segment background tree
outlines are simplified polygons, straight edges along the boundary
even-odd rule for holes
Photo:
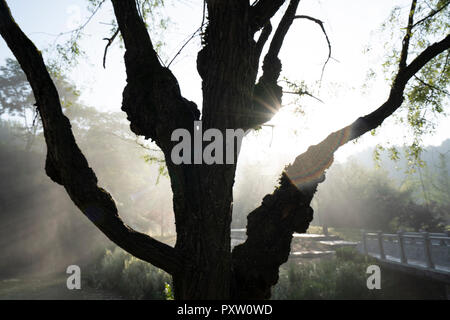
[[[445,203],[438,201],[435,206],[427,205],[413,193],[415,189],[413,185],[402,184],[389,176],[387,170],[379,169],[367,169],[356,162],[351,162],[347,164],[336,164],[327,174],[327,183],[321,185],[315,198],[318,203],[318,213],[320,222],[324,223],[330,227],[353,228],[371,230],[380,230],[388,232],[395,232],[400,229],[412,231],[426,230],[432,232],[442,232],[445,226],[444,217],[438,208]]]
[[[42,133],[42,126],[38,118],[39,116],[35,103],[34,95],[25,74],[16,60],[10,59],[6,59],[5,65],[0,67],[0,115],[6,116],[10,119],[18,119],[19,125],[20,133],[25,139],[25,150],[30,150],[35,140],[36,136]],[[59,93],[62,107],[67,108],[78,103],[79,92],[75,89],[74,85],[70,83],[61,71],[54,64],[49,68],[49,72],[53,79]]]
[[[313,212],[310,204],[319,183],[325,180],[324,172],[332,165],[334,152],[342,145],[374,129],[401,107],[409,80],[428,66],[442,60],[450,45],[448,25],[439,23],[448,15],[448,2],[436,1],[433,8],[426,11],[424,6],[413,0],[411,6],[400,50],[388,99],[379,108],[342,129],[332,133],[318,145],[312,146],[286,167],[280,179],[280,185],[272,194],[264,197],[262,204],[248,215],[247,241],[230,252],[230,227],[232,212],[232,194],[236,165],[175,165],[169,157],[174,144],[170,138],[174,129],[183,128],[193,133],[193,122],[201,118],[204,130],[217,127],[225,136],[225,129],[249,129],[258,127],[271,119],[281,106],[283,88],[278,84],[282,65],[278,56],[286,35],[296,19],[307,19],[320,24],[320,20],[296,14],[300,0],[290,0],[281,20],[276,28],[263,59],[261,75],[257,80],[262,53],[272,31],[271,20],[286,1],[282,0],[261,0],[253,2],[238,0],[206,0],[207,19],[203,34],[203,46],[197,57],[197,69],[202,80],[203,104],[200,112],[196,105],[182,96],[176,79],[170,70],[161,64],[135,0],[112,0],[118,27],[124,42],[127,85],[124,91],[122,110],[126,112],[133,132],[155,142],[164,154],[171,182],[177,235],[176,247],[171,247],[132,229],[121,221],[114,199],[97,184],[97,178],[75,141],[69,122],[62,112],[60,98],[39,52],[14,21],[5,0],[0,0],[0,33],[21,65],[32,87],[43,125],[47,148],[46,172],[52,180],[64,186],[71,199],[90,220],[114,242],[135,256],[165,270],[172,275],[176,298],[194,299],[237,298],[266,298],[270,296],[270,288],[277,282],[279,266],[288,259],[293,232],[305,232],[312,218]],[[431,35],[429,43],[422,41],[423,49],[409,53],[416,40],[415,35]],[[428,23],[442,25],[437,29],[427,29]]]
[[[450,189],[450,176],[448,168],[448,150],[442,153],[438,151],[434,154],[436,156],[435,163],[427,162],[427,166],[418,169],[414,175],[409,176],[405,183],[406,186],[411,189],[417,191],[413,194],[420,199],[421,203],[430,210],[432,210],[445,221],[449,221],[450,216],[449,212],[450,206],[450,200],[448,196]]]

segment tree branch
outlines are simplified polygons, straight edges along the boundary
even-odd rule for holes
[[[310,204],[319,183],[323,182],[325,178],[325,171],[333,164],[335,151],[348,142],[379,126],[382,122],[399,108],[403,101],[403,93],[407,83],[418,71],[435,57],[450,48],[450,34],[444,39],[431,45],[416,57],[408,66],[400,67],[404,58],[400,60],[399,70],[394,81],[387,101],[374,111],[366,116],[359,118],[351,124],[331,134],[324,140],[318,144],[310,147],[306,152],[298,156],[292,164],[286,167],[280,180],[280,186],[270,195],[264,197],[262,204],[248,215],[247,236],[247,241],[233,250],[233,259],[235,286],[235,293],[243,292],[248,296],[253,296],[257,298],[270,298],[270,287],[276,283],[278,276],[278,269],[281,264],[287,261],[290,251],[290,246],[293,232],[305,232],[312,218],[313,211]],[[406,57],[408,44],[405,40],[403,44],[402,57]],[[408,25],[413,25],[410,18]]]
[[[264,58],[262,69],[263,73],[255,87],[254,92],[254,101],[251,112],[252,115],[247,128],[251,128],[266,122],[270,120],[279,109],[281,105],[282,94],[282,87],[278,85],[278,79],[281,73],[282,65],[278,56],[285,38],[291,26],[295,16],[300,0],[291,0],[288,7],[279,24],[271,41],[269,49]]]
[[[268,22],[264,27],[260,35],[256,44],[256,53],[255,53],[257,57],[260,57],[263,49],[269,37],[272,32],[272,26],[270,22]]]
[[[433,90],[440,92],[446,95],[450,95],[450,93],[445,90],[439,88],[426,82],[420,78],[415,75],[414,74],[414,78],[419,81],[422,85],[426,86]]]
[[[431,18],[446,8],[450,3],[450,1],[447,1],[441,8],[434,10],[433,10],[425,17],[414,23],[412,27],[413,28],[427,20]]]
[[[119,27],[110,38],[104,38],[103,40],[109,41],[108,42],[105,48],[103,60],[103,67],[106,68],[106,61],[107,53],[109,48],[112,44],[119,33],[120,32]]]
[[[134,133],[153,139],[166,153],[170,152],[172,144],[170,140],[171,133],[178,128],[191,128],[194,121],[199,119],[200,113],[195,104],[182,97],[177,80],[170,70],[160,64],[144,22],[139,14],[134,0],[112,0],[115,14],[126,49],[125,62],[127,73],[127,85],[123,94],[123,104],[122,109],[126,112],[131,123],[131,128]]]
[[[278,79],[281,73],[282,65],[278,57],[286,35],[295,19],[308,19],[318,24],[321,28],[325,36],[328,46],[329,52],[326,60],[322,68],[321,76],[320,80],[322,80],[325,69],[331,57],[331,43],[322,21],[318,19],[305,15],[295,15],[299,4],[299,0],[291,0],[291,1],[279,25],[271,42],[269,50],[264,59],[263,66],[263,74],[256,85],[254,91],[254,102],[252,107],[253,115],[249,124],[248,128],[256,126],[269,121],[280,108],[283,92],[282,88],[278,84]]]
[[[331,47],[331,43],[329,39],[328,35],[324,27],[324,25],[323,21],[320,20],[306,15],[298,15],[294,17],[296,18],[294,19],[306,19],[314,22],[320,26],[323,33],[324,33],[328,46],[329,52],[326,60],[322,68],[321,76],[320,81],[322,81],[323,75],[326,67],[328,63],[331,58],[332,49]]]
[[[313,193],[298,190],[292,183],[284,172],[281,177],[279,187],[270,195],[265,196],[260,206],[249,214],[247,218],[247,240],[242,244],[235,247],[232,253],[233,271],[234,278],[233,289],[233,299],[239,299],[251,297],[255,299],[269,299],[271,294],[271,287],[277,283],[279,266],[288,260],[293,232],[305,233],[313,217],[313,210],[309,206]]]
[[[280,51],[284,41],[286,35],[290,28],[295,17],[295,14],[297,10],[300,0],[291,0],[287,9],[279,24],[272,40],[270,44],[269,50],[264,60],[264,64],[270,64],[274,59],[278,57]],[[278,76],[275,78],[278,79]]]
[[[283,94],[289,94],[301,96],[306,95],[322,103],[324,103],[324,101],[317,97],[307,91],[301,91],[297,92],[291,91],[283,91]]]
[[[250,24],[251,32],[255,33],[266,25],[275,14],[285,2],[285,0],[260,0],[250,7]]]
[[[47,70],[42,57],[40,53],[15,22],[5,1],[0,0],[0,33],[22,67],[32,88],[43,124],[45,138],[47,145],[46,173],[51,179],[64,187],[75,204],[108,238],[133,255],[173,274],[182,270],[184,261],[174,248],[157,241],[149,236],[135,231],[123,223],[118,215],[115,203],[110,195],[97,185],[97,179],[84,156],[76,144],[69,121],[62,111],[59,96],[55,86]]]
[[[413,0],[411,4],[411,7],[409,12],[408,23],[403,41],[402,45],[402,49],[400,57],[399,70],[403,70],[406,66],[408,53],[410,39],[412,35],[413,21],[417,0]]]

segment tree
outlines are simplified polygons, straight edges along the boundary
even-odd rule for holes
[[[36,136],[40,133],[42,129],[38,120],[38,112],[34,103],[35,100],[27,79],[18,62],[12,59],[6,59],[5,66],[0,67],[0,115],[5,114],[13,118],[19,117],[21,123],[23,134],[25,138],[25,149],[30,150],[35,140]],[[75,88],[55,66],[52,66],[49,71],[60,95],[61,105],[66,108],[77,103],[79,93]]]
[[[395,180],[390,178],[387,171],[378,169],[369,170],[353,162],[346,165],[337,164],[327,172],[327,183],[322,185],[316,195],[315,199],[318,203],[317,211],[321,221],[325,221],[326,225],[333,227],[342,227],[372,230],[380,230],[388,232],[395,232],[401,229],[414,231],[425,230],[432,232],[441,232],[443,227],[441,215],[436,209],[419,202],[413,192],[414,188],[405,186],[399,187]]]
[[[204,131],[213,127],[225,134],[226,129],[249,129],[258,127],[271,119],[281,106],[283,91],[278,83],[282,65],[278,56],[287,33],[296,19],[308,19],[323,26],[317,19],[296,14],[300,0],[290,0],[276,29],[263,59],[262,53],[272,31],[271,19],[283,6],[286,0],[261,0],[253,2],[238,0],[206,0],[207,25],[203,32],[203,46],[197,57],[197,68],[203,83],[203,104],[201,113],[195,104],[182,96],[177,80],[170,70],[161,64],[135,0],[111,0],[119,30],[124,42],[127,84],[124,90],[122,110],[126,112],[134,133],[153,140],[164,153],[173,192],[173,204],[176,223],[177,241],[175,247],[170,247],[144,234],[136,232],[122,222],[114,201],[108,193],[97,185],[97,179],[74,139],[68,119],[62,113],[58,93],[48,73],[40,53],[14,21],[5,0],[0,0],[0,33],[21,65],[32,87],[43,125],[48,151],[45,169],[50,179],[64,186],[71,199],[86,216],[115,243],[133,255],[166,271],[173,276],[175,298],[183,299],[269,298],[271,286],[277,282],[279,266],[288,259],[293,232],[306,232],[313,215],[310,204],[319,183],[325,180],[325,171],[333,163],[333,154],[340,146],[374,129],[401,107],[408,81],[435,59],[443,59],[442,55],[450,46],[450,36],[440,33],[436,42],[428,45],[413,58],[409,57],[410,42],[415,31],[445,15],[449,1],[437,1],[436,6],[420,20],[414,21],[417,4],[416,0],[412,2],[394,78],[388,98],[379,108],[342,129],[332,133],[324,140],[297,157],[294,162],[285,168],[278,187],[272,194],[265,196],[260,207],[248,214],[247,241],[230,251],[230,227],[232,212],[232,193],[236,164],[190,165],[173,163],[170,155],[175,142],[171,141],[171,134],[177,129],[184,129],[193,134],[193,123],[201,118]],[[260,60],[262,60],[262,73],[257,81]]]

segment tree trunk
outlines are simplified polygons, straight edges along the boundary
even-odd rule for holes
[[[261,206],[252,211],[248,216],[247,233],[247,240],[242,244],[234,248],[232,256],[233,262],[233,278],[234,284],[232,296],[236,299],[268,299],[271,295],[271,289],[278,281],[279,267],[288,260],[291,249],[292,236],[294,232],[305,233],[313,217],[313,211],[310,204],[319,182],[324,180],[324,176],[313,182],[308,186],[299,190],[283,172],[279,186],[271,195],[266,195],[263,200]]]
[[[174,196],[173,202],[176,221],[177,240],[175,248],[190,261],[181,272],[173,275],[174,290],[176,299],[230,299],[231,269],[230,234],[232,199],[232,190],[235,172],[235,166],[214,165],[210,166],[202,165],[169,166]]]

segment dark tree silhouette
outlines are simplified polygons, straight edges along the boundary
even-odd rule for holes
[[[387,100],[375,111],[358,119],[347,127],[332,133],[318,145],[312,146],[285,168],[278,187],[272,194],[265,196],[260,206],[248,215],[247,241],[230,252],[230,227],[232,212],[232,194],[236,165],[174,165],[170,156],[174,143],[170,138],[174,129],[183,128],[193,133],[193,122],[200,119],[200,112],[196,105],[182,96],[177,80],[169,69],[160,63],[144,22],[139,14],[135,0],[112,0],[115,16],[126,48],[125,61],[127,73],[127,84],[123,94],[122,110],[126,112],[133,132],[155,141],[164,153],[173,191],[173,205],[176,222],[177,240],[174,248],[133,230],[122,222],[112,197],[97,185],[97,178],[76,143],[68,120],[62,113],[58,93],[49,75],[40,53],[14,21],[5,0],[0,0],[0,33],[21,65],[32,87],[42,120],[48,151],[45,169],[51,179],[64,187],[75,204],[93,223],[115,243],[133,255],[165,270],[173,276],[175,297],[179,299],[269,298],[271,286],[277,282],[279,266],[288,259],[293,232],[306,232],[314,212],[310,205],[318,184],[325,179],[324,172],[332,164],[334,152],[342,145],[377,127],[401,106],[406,83],[434,58],[450,47],[449,35],[426,48],[412,59],[408,59],[409,42],[415,24],[413,18],[417,0],[413,0],[402,46],[398,68]],[[208,23],[203,36],[204,44],[197,58],[197,68],[202,80],[203,95],[202,116],[203,129],[216,128],[225,133],[226,129],[248,129],[257,127],[270,120],[280,107],[283,92],[278,83],[282,66],[278,56],[286,35],[295,19],[307,18],[296,14],[300,0],[291,0],[270,42],[268,50],[262,61],[262,75],[257,79],[261,55],[272,31],[270,20],[281,8],[286,0],[260,0],[252,3],[241,0],[206,0]],[[254,40],[256,33],[261,30],[258,40]]]

